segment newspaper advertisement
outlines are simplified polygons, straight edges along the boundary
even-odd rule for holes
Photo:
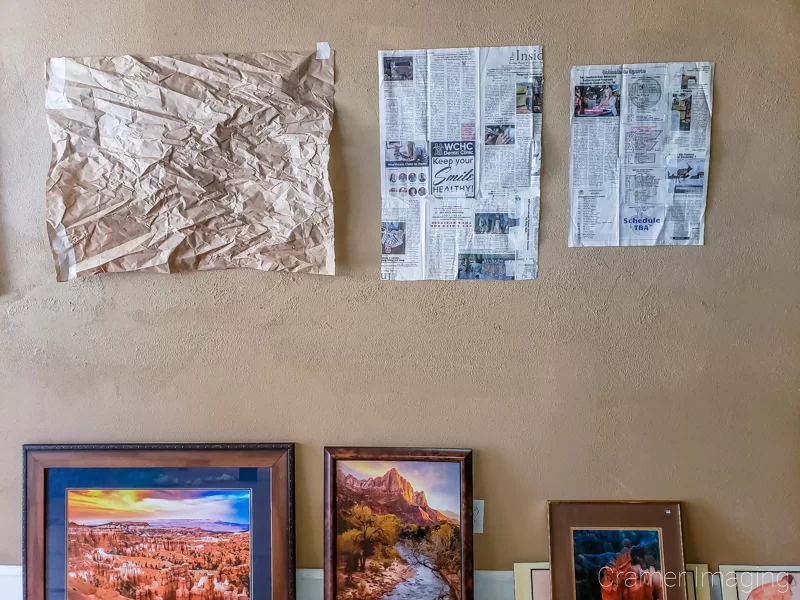
[[[382,280],[524,280],[537,278],[543,76],[543,59],[541,46],[431,49],[380,52],[378,57],[380,100],[381,230]]]
[[[713,62],[694,62],[573,67],[570,81],[573,92],[571,118],[570,210],[569,247],[607,246],[703,245],[709,163],[713,83]]]

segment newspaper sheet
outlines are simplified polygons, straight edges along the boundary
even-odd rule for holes
[[[699,245],[704,244],[704,224],[707,190],[713,86],[713,62],[696,62],[601,66],[579,66],[572,69],[570,224],[569,247],[610,246]]]
[[[537,278],[542,102],[542,48],[538,46],[508,47],[386,51],[379,52],[381,193],[382,199],[381,238],[382,263],[381,278],[385,280],[462,279],[519,280]]]
[[[334,71],[332,54],[327,43],[319,43],[317,53],[281,52],[140,57],[51,58],[47,64],[46,114],[53,150],[47,182],[47,225],[58,281],[107,272],[147,271],[161,273],[242,267],[317,274],[334,274],[334,230],[332,194],[328,178],[329,137],[333,117]]]

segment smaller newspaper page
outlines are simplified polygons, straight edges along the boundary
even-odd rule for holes
[[[703,245],[709,159],[713,86],[713,63],[707,62],[572,67],[572,81],[569,247],[614,246]]]
[[[542,47],[538,46],[382,51],[378,57],[380,99],[381,231],[381,280],[521,280],[537,278],[543,77]]]

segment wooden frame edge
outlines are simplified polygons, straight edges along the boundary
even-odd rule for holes
[[[446,462],[456,462],[462,460],[472,453],[472,449],[462,448],[403,447],[350,446],[324,446],[325,454],[330,454],[333,460],[353,460],[357,459],[370,460],[382,459],[387,460],[436,460]]]
[[[289,444],[288,448],[270,465],[270,491],[272,508],[271,512],[272,520],[272,598],[286,598],[290,600],[294,600],[296,596],[296,540],[294,484],[294,444]],[[275,577],[275,573],[286,573],[285,582]],[[286,499],[278,503],[280,511],[276,511],[275,503],[276,497],[280,500]],[[281,552],[276,552],[275,548],[280,548]]]
[[[474,545],[473,508],[474,501],[473,480],[472,450],[456,450],[457,455],[463,455],[461,459],[462,480],[462,521],[460,525],[461,531],[462,567],[461,577],[462,583],[462,600],[474,600]]]
[[[331,475],[334,471],[336,459],[334,455],[337,448],[324,447],[324,495],[323,508],[324,514],[323,525],[324,529],[323,592],[323,597],[327,600],[335,599],[336,593],[336,554],[334,525],[335,505],[335,495],[334,485],[335,479],[331,480]]]
[[[600,504],[652,504],[673,504],[680,505],[682,501],[674,500],[547,500],[548,508],[552,505],[565,504],[587,504],[591,505]]]
[[[44,491],[45,487],[44,466],[36,459],[36,455],[28,448],[23,445],[23,567],[23,600],[44,600],[45,596],[45,530]]]

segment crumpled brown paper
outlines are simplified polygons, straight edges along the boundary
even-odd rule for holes
[[[53,58],[47,64],[47,119],[54,149],[47,184],[47,224],[59,282],[100,272],[145,271],[168,273],[180,271],[250,267],[255,269],[334,274],[334,248],[332,194],[328,179],[329,138],[333,114],[333,57],[284,52],[258,54],[137,57]]]

